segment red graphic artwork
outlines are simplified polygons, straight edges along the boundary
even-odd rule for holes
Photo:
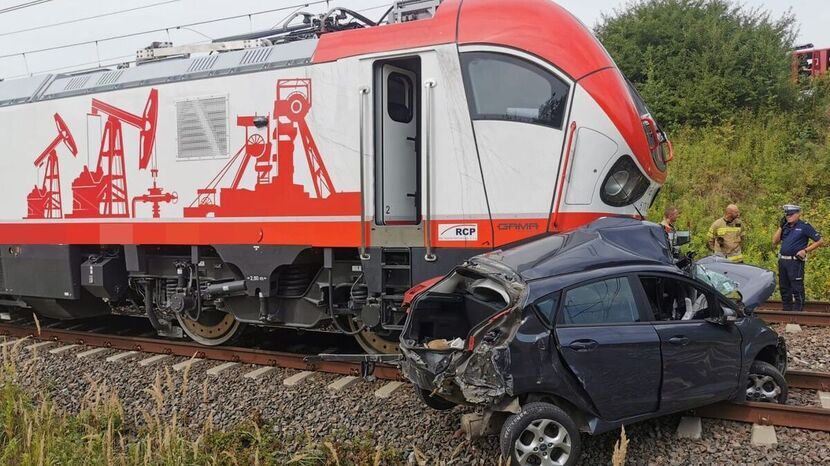
[[[162,188],[157,186],[158,171],[155,162],[151,169],[153,184],[146,194],[132,199],[132,212],[127,186],[126,166],[124,149],[122,124],[127,124],[139,130],[139,170],[146,170],[152,159],[156,135],[158,111],[158,91],[152,88],[142,115],[136,115],[96,99],[92,100],[91,115],[106,115],[107,119],[104,127],[96,169],[92,171],[87,165],[73,183],[73,212],[66,217],[85,218],[110,218],[119,217],[128,218],[135,215],[135,202],[153,203],[153,218],[159,218],[159,203],[164,202],[173,202],[177,199],[175,194],[164,193]]]
[[[77,156],[77,147],[72,135],[63,119],[56,113],[54,117],[58,134],[42,153],[35,159],[34,164],[38,169],[44,168],[43,180],[40,187],[35,186],[27,197],[28,213],[26,218],[35,219],[58,219],[63,218],[59,167],[57,149],[60,144],[64,144],[73,156]]]
[[[276,127],[271,134],[271,120],[269,116],[237,116],[237,125],[246,129],[245,143],[206,187],[197,191],[197,197],[184,211],[184,217],[300,216],[319,215],[351,215],[360,211],[360,192],[337,192],[306,121],[306,117],[312,105],[311,79],[282,79],[277,82],[273,117]],[[294,182],[294,162],[295,142],[298,136],[303,146],[316,197],[312,198],[303,186]],[[256,181],[253,190],[239,187],[252,160]],[[237,164],[236,173],[229,187],[218,188],[223,179]],[[272,154],[273,144],[255,130],[265,127],[268,137],[276,141],[276,152]],[[276,174],[272,175],[276,164]]]

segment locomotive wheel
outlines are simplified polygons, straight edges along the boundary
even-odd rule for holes
[[[245,325],[235,319],[234,314],[217,311],[209,311],[201,313],[197,322],[188,317],[177,314],[177,319],[181,327],[186,335],[196,342],[206,346],[216,346],[224,344],[241,335]]]
[[[354,336],[360,346],[369,354],[386,354],[399,352],[399,342],[397,333],[387,332],[381,333],[366,329],[358,331]],[[352,331],[356,331],[363,326],[362,322],[358,319],[350,319],[349,324]]]

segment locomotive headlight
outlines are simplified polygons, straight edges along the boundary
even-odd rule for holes
[[[628,182],[630,175],[628,171],[620,170],[611,174],[606,182],[604,189],[605,189],[605,194],[610,197],[616,197],[622,194]]]
[[[630,156],[626,155],[618,160],[612,167],[602,185],[600,196],[603,202],[611,206],[620,207],[632,204],[640,199],[646,192],[650,184],[648,179],[637,166]]]

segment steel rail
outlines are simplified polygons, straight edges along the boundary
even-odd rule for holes
[[[803,309],[805,312],[820,313],[830,313],[830,302],[822,301],[808,301],[803,304]],[[759,310],[783,311],[783,306],[781,302],[776,300],[771,300],[760,306]]]
[[[830,432],[830,409],[756,402],[721,402],[695,409],[695,414],[704,417],[760,424]]]
[[[797,388],[826,391],[830,391],[830,373],[824,373],[793,370],[788,370],[786,374],[787,383],[790,388]]]
[[[22,327],[6,323],[0,323],[0,335],[19,338],[31,338],[35,340],[108,348],[185,357],[242,363],[347,375],[361,375],[361,364],[352,362],[328,361],[306,361],[307,355],[239,347],[209,347],[190,342],[160,340],[149,338],[95,333],[80,331],[46,328],[41,328],[39,333],[31,326]],[[379,379],[390,380],[401,380],[402,376],[399,370],[390,364],[374,364],[373,376]]]
[[[830,409],[818,407],[812,407],[753,402],[734,402],[725,401],[694,409],[694,413],[703,417],[761,424],[830,432]],[[830,373],[824,373],[790,370],[785,374],[790,388],[798,388],[818,390],[827,390],[830,386]]]
[[[791,323],[808,326],[830,326],[830,313],[824,312],[787,312],[779,310],[763,309],[754,310],[754,315],[758,316],[767,323]]]

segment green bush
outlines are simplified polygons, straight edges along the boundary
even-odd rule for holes
[[[785,108],[789,106],[794,96],[790,80],[791,51],[796,29],[794,17],[790,14],[774,20],[765,10],[754,9],[726,0],[643,0],[630,3],[623,9],[603,17],[594,31],[625,74],[637,87],[659,121],[671,129],[680,124],[702,125],[721,122],[732,115],[736,109],[760,110]]]
[[[809,88],[802,90],[798,102],[799,111],[760,114],[743,112],[718,125],[697,128],[686,126],[672,134],[676,157],[670,164],[669,177],[649,216],[654,220],[659,220],[664,207],[669,204],[676,205],[681,211],[678,228],[691,230],[694,242],[688,247],[702,255],[707,254],[706,233],[710,224],[721,215],[726,205],[732,202],[739,204],[748,234],[744,252],[746,262],[777,270],[777,248],[772,245],[771,238],[782,215],[781,206],[786,203],[797,203],[803,207],[802,219],[811,223],[820,232],[830,236],[830,139],[828,128],[826,97],[830,84],[827,79],[813,81]],[[830,299],[830,249],[820,249],[811,256],[807,264],[806,286],[809,299]]]

